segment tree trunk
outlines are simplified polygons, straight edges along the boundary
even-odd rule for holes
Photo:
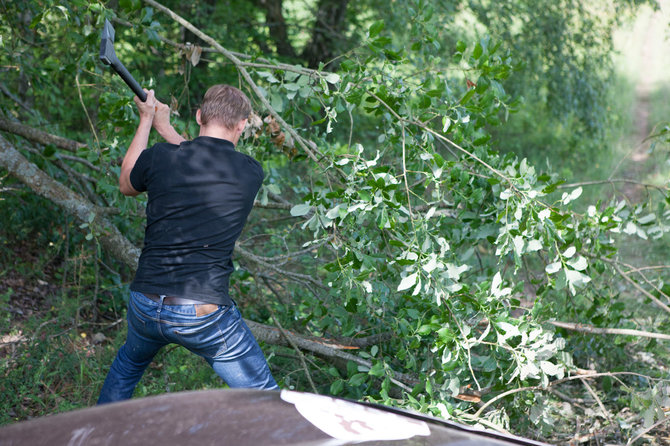
[[[88,222],[91,215],[95,216],[90,228],[98,235],[98,239],[105,250],[119,260],[135,269],[140,250],[129,242],[109,220],[104,216],[98,207],[52,178],[27,159],[8,141],[0,135],[0,166],[5,168],[37,194],[50,200],[74,216],[82,222]]]
[[[270,36],[276,46],[277,54],[281,56],[293,58],[297,56],[295,51],[289,40],[287,26],[283,14],[283,0],[259,0],[260,5],[264,7],[266,12],[266,25],[268,28]]]
[[[319,0],[315,22],[313,27],[311,40],[302,52],[301,57],[307,62],[309,67],[317,68],[320,62],[328,63],[338,52],[339,43],[345,40],[344,32],[346,27],[346,16],[348,0]]]

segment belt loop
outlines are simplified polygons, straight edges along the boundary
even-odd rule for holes
[[[161,311],[164,304],[164,300],[166,297],[166,295],[161,294],[160,296],[159,294],[160,301],[158,302],[159,304],[157,311],[157,312],[159,315]]]

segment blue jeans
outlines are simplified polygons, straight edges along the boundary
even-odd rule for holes
[[[205,359],[219,376],[231,387],[266,389],[278,389],[264,356],[252,333],[243,320],[236,306],[219,306],[218,310],[203,316],[196,316],[195,305],[164,305],[163,301],[155,302],[141,293],[131,291],[127,314],[128,326],[127,340],[118,353],[105,380],[97,404],[107,403],[131,398],[136,385],[160,348],[171,343],[179,344]]]

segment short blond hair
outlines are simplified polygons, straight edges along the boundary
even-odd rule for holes
[[[205,94],[200,108],[201,112],[200,118],[203,126],[213,122],[224,126],[229,129],[233,129],[240,121],[248,118],[252,110],[250,102],[248,98],[243,92],[236,88],[225,84],[218,84],[209,88]]]

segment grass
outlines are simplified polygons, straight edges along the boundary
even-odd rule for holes
[[[78,301],[67,295],[62,298],[62,305],[36,313],[33,317],[14,322],[8,331],[3,330],[3,342],[9,342],[0,348],[0,425],[40,416],[94,405],[107,372],[119,348],[125,340],[125,320],[117,324],[105,321],[105,315],[97,319],[82,308],[73,308]],[[180,347],[166,347],[158,354],[136,389],[135,396],[140,397],[178,391],[223,387],[223,383],[205,361]],[[78,323],[72,315],[79,310],[81,317]]]
[[[85,324],[79,327],[73,327],[59,320],[43,325],[42,318],[37,318],[22,324],[21,331],[15,331],[15,338],[31,337],[2,350],[4,354],[0,361],[2,380],[0,387],[0,425],[14,422],[51,413],[56,413],[94,405],[103,381],[118,349],[125,339],[125,327],[121,323],[118,329],[106,332],[112,338],[100,343],[94,340],[94,324]],[[135,396],[140,397],[172,392],[223,387],[222,381],[204,361],[180,347],[172,348],[167,347],[159,353],[136,389]]]
[[[113,272],[95,265],[99,262],[114,270],[115,264],[110,258],[99,259],[95,242],[86,241],[75,224],[57,208],[40,198],[27,192],[5,196],[0,211],[0,239],[3,247],[0,253],[0,343],[0,425],[45,415],[94,405],[107,372],[119,348],[125,340],[125,305],[128,277]],[[160,352],[136,389],[136,396],[146,396],[172,391],[222,387],[222,382],[205,362],[182,348],[167,348]]]

